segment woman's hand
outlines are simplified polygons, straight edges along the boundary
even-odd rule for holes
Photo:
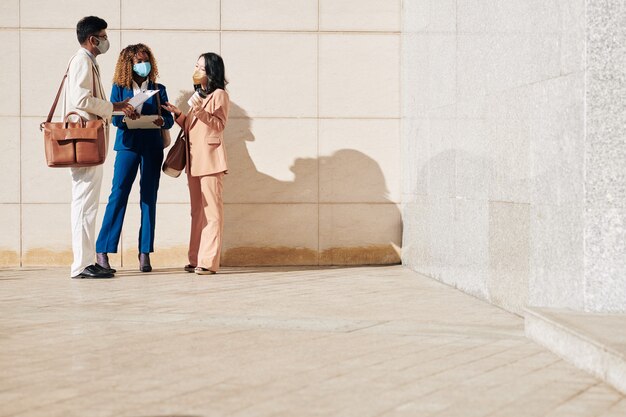
[[[161,117],[156,118],[153,122],[156,126],[161,127],[164,125],[164,119]]]
[[[174,114],[174,115],[177,119],[182,113],[182,111],[174,105],[169,102],[167,102],[161,106],[168,111]]]

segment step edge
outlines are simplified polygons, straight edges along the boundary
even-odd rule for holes
[[[538,319],[548,323],[556,327],[581,339],[586,342],[595,346],[600,349],[617,357],[626,362],[626,354],[623,353],[610,346],[605,344],[582,332],[574,328],[572,328],[548,315],[552,311],[557,311],[559,310],[541,309],[528,307],[524,309],[524,318],[525,322],[528,314]]]
[[[525,331],[527,338],[546,348],[576,367],[606,382],[622,393],[626,395],[626,361],[622,355],[615,355],[613,349],[608,349],[602,344],[565,326],[561,323],[542,315],[529,312],[525,317]],[[585,356],[575,355],[568,347],[575,346],[585,351]],[[569,344],[550,342],[555,338],[559,339],[568,338]],[[545,332],[549,332],[553,337],[546,337]]]

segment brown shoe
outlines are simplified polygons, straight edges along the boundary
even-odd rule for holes
[[[200,267],[196,267],[194,271],[197,275],[209,275],[216,274],[216,272],[205,268]]]
[[[196,267],[190,264],[184,266],[184,270],[189,273],[193,273],[194,272]]]

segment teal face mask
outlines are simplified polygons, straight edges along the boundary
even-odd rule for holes
[[[133,71],[142,77],[146,77],[150,74],[151,70],[151,64],[148,62],[141,62],[143,63],[134,64],[133,67]]]

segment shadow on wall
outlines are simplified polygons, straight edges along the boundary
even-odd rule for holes
[[[230,168],[224,184],[225,218],[224,250],[222,260],[223,266],[310,265],[355,265],[400,263],[401,217],[399,209],[389,200],[385,178],[379,164],[364,153],[351,149],[339,150],[329,156],[296,159],[290,168],[294,176],[293,181],[282,181],[258,170],[247,145],[256,140],[252,130],[252,120],[243,108],[231,102],[228,126],[224,134]],[[187,101],[193,91],[185,91],[174,101],[183,112],[188,110]],[[320,193],[323,187],[325,195],[331,196],[327,202]],[[315,242],[310,247],[301,242]],[[354,201],[367,201],[363,203],[350,204]]]

